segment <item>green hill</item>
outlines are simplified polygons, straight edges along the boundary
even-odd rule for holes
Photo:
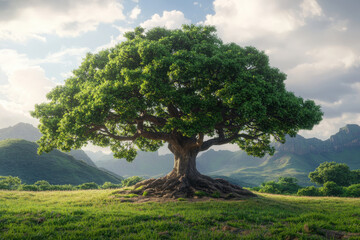
[[[0,130],[0,140],[11,139],[23,139],[28,141],[35,142],[40,139],[42,135],[37,128],[36,129],[33,125],[26,123],[19,123],[13,126],[1,129]],[[96,166],[92,160],[88,157],[84,151],[80,150],[71,150],[71,151],[66,154],[68,154],[72,156],[76,159],[84,162],[90,165],[91,166],[96,167]]]
[[[52,184],[71,184],[76,185],[88,182],[95,182],[98,184],[102,184],[107,181],[115,183],[120,183],[121,179],[75,159],[69,155],[56,150],[46,154],[38,155],[37,152],[37,144],[29,141],[16,139],[0,140],[0,175],[5,176],[11,175],[20,177],[25,182],[29,184],[33,183],[39,180],[45,180]]]

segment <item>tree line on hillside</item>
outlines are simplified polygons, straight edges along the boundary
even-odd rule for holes
[[[311,186],[303,187],[297,184],[297,179],[293,177],[279,177],[278,182],[270,181],[262,183],[261,186],[252,188],[252,189],[260,192],[280,194],[296,194],[299,196],[331,196],[354,197],[360,197],[360,169],[356,170],[351,170],[345,163],[328,162],[324,162],[317,167],[314,172],[310,172],[309,175],[310,181],[320,186],[320,187]]]
[[[42,180],[38,181],[33,184],[23,184],[21,179],[19,177],[7,176],[0,176],[0,190],[9,190],[32,191],[54,191],[77,190],[100,189],[112,189],[125,187],[132,186],[141,181],[145,179],[138,176],[133,176],[123,180],[120,184],[115,184],[110,182],[106,182],[102,185],[99,185],[94,182],[90,182],[77,185],[66,184],[64,185],[51,185],[48,181]]]

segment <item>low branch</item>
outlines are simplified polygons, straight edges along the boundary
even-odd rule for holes
[[[226,138],[227,137],[219,137],[208,140],[204,142],[200,148],[200,151],[204,151],[210,148],[211,146],[216,145],[220,145],[229,143],[236,139],[241,138],[256,140],[261,135],[252,136],[245,134],[235,134],[231,136]]]

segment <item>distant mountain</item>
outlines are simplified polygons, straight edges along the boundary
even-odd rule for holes
[[[159,177],[164,175],[171,171],[173,167],[173,154],[160,155],[156,152],[138,152],[136,159],[132,162],[128,162],[124,159],[116,159],[110,154],[103,154],[99,152],[94,155],[88,152],[89,156],[94,156],[93,160],[99,168],[107,169],[115,173],[124,177],[136,176],[151,177]]]
[[[0,130],[0,140],[11,139],[23,139],[29,141],[34,142],[40,139],[42,135],[37,128],[36,129],[33,125],[26,123],[19,123],[13,126],[1,129]]]
[[[339,132],[324,141],[314,138],[306,139],[299,135],[294,138],[288,137],[285,144],[275,144],[276,148],[276,153],[272,156],[267,156],[257,160],[260,165],[249,167],[244,167],[253,160],[245,156],[238,158],[244,166],[238,169],[236,165],[231,166],[234,168],[226,167],[222,168],[217,171],[211,172],[209,174],[216,174],[225,176],[239,180],[248,183],[252,183],[259,184],[264,181],[274,180],[280,176],[290,176],[297,177],[301,185],[310,185],[308,177],[309,172],[313,171],[318,167],[320,163],[327,161],[334,161],[340,163],[345,163],[352,169],[360,169],[360,126],[353,124],[340,128]]]
[[[8,139],[0,141],[0,176],[6,176],[10,175],[20,177],[23,181],[29,184],[33,183],[39,180],[45,180],[52,184],[71,184],[76,185],[88,182],[95,182],[99,184],[106,182],[120,183],[122,179],[99,169],[77,160],[69,155],[56,150],[40,155],[37,154],[37,149],[38,145],[36,143],[17,139]]]
[[[327,161],[332,161],[348,164],[351,169],[360,169],[360,126],[352,124],[339,129],[339,132],[324,141],[314,138],[307,139],[299,135],[294,138],[287,137],[286,144],[275,143],[276,153],[272,156],[268,155],[262,158],[251,157],[242,151],[233,152],[229,151],[218,151],[210,150],[197,157],[197,168],[201,173],[215,177],[224,177],[231,181],[240,183],[244,186],[252,186],[261,184],[264,181],[275,180],[280,176],[292,176],[298,178],[301,185],[309,185],[308,173],[314,170],[321,163]],[[173,154],[159,156],[157,153],[148,153],[140,152],[135,160],[131,164],[122,159],[114,159],[111,154],[107,155],[98,152],[91,155],[98,166],[111,170],[118,174],[125,176],[139,175],[155,177],[162,176],[170,172],[173,166]]]
[[[295,138],[287,137],[286,144],[275,144],[278,151],[291,153],[299,155],[303,155],[311,153],[318,154],[323,153],[340,152],[350,147],[360,147],[360,126],[353,124],[349,124],[342,128],[340,128],[339,132],[332,136],[328,139],[324,141],[314,138],[306,139],[299,135]]]
[[[35,142],[40,139],[42,135],[37,128],[36,129],[33,125],[26,123],[19,123],[15,125],[7,128],[0,129],[0,140],[11,139],[23,139],[28,141]],[[96,167],[96,166],[92,160],[88,157],[84,151],[80,150],[71,150],[71,151],[66,154],[68,154],[74,157],[75,159],[80,160],[90,165],[91,166]]]

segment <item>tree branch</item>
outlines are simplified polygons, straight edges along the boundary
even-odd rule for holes
[[[229,143],[234,140],[238,138],[242,138],[256,140],[261,135],[252,136],[245,134],[234,134],[231,136],[226,138],[224,137],[219,136],[219,137],[208,140],[204,142],[200,148],[200,151],[203,151],[209,149],[211,146],[216,145],[220,145],[224,144]]]

